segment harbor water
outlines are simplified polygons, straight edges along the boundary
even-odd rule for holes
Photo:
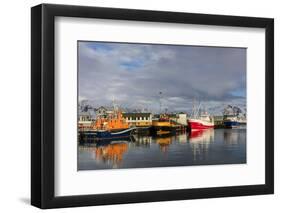
[[[101,141],[84,141],[78,145],[78,170],[91,170],[106,169],[129,168],[144,168],[159,167],[182,166],[209,165],[236,164],[246,164],[246,126],[234,129],[212,129],[178,133],[174,135],[162,136],[138,135],[125,139],[121,139]]]

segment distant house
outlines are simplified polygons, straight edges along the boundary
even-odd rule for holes
[[[108,112],[107,108],[103,107],[105,106],[100,106],[102,107],[96,108],[94,109],[97,117],[100,118],[106,118],[108,114]]]
[[[144,113],[138,112],[136,113],[123,113],[123,117],[127,120],[126,121],[129,125],[130,126],[143,127],[147,127],[152,125],[152,114],[150,113]]]

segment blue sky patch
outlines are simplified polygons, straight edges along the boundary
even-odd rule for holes
[[[231,91],[231,94],[238,97],[246,97],[246,90],[244,89],[236,89],[238,90]]]
[[[124,68],[128,70],[135,70],[143,66],[144,65],[144,61],[140,59],[132,59],[134,60],[123,62],[121,62],[120,65],[123,69]]]
[[[104,43],[95,43],[89,42],[88,44],[87,42],[87,46],[92,49],[100,52],[109,52],[114,49],[109,45]]]

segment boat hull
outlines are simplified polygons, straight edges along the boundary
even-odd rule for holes
[[[188,125],[191,130],[194,129],[209,129],[214,128],[214,124],[210,122],[206,122],[199,120],[195,119],[191,119],[188,121]]]
[[[236,128],[240,125],[238,121],[224,121],[224,126],[227,128]]]
[[[131,137],[133,133],[136,128],[128,128],[130,129],[126,129],[121,131],[111,132],[113,131],[96,131],[96,136],[95,134],[96,139],[109,139],[120,138]]]

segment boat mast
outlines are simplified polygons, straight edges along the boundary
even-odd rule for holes
[[[195,115],[197,119],[199,117],[199,113],[201,105],[201,102],[199,102],[199,104],[197,108],[196,114]]]
[[[162,108],[162,100],[161,102],[162,97],[162,93],[160,90],[159,95],[159,114],[161,114]]]
[[[117,111],[118,110],[114,96],[112,99],[112,103],[114,111]]]

